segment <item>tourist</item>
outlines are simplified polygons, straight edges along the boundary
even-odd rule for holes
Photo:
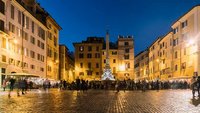
[[[191,82],[191,86],[193,97],[195,97],[195,91],[197,80],[196,82],[196,77],[194,75],[193,78],[192,77],[190,84]]]
[[[7,82],[5,78],[3,81],[3,91],[5,91],[6,87],[6,82]]]
[[[198,95],[200,98],[200,76],[198,76],[197,81],[197,83]]]

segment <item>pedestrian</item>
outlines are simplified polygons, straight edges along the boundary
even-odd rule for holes
[[[5,78],[3,81],[3,91],[5,91],[6,87],[6,82],[7,82]]]
[[[197,87],[198,95],[200,98],[200,76],[198,76],[197,81]]]
[[[157,80],[156,83],[156,88],[158,92],[159,90],[159,80]]]
[[[118,94],[119,90],[119,81],[118,79],[115,85],[115,88]]]
[[[145,92],[146,88],[146,83],[147,85],[145,78],[142,82],[142,91]]]
[[[76,88],[78,92],[80,89],[80,79],[78,77],[76,80]]]
[[[193,76],[190,83],[192,84],[190,85],[192,90],[193,97],[195,97],[195,92],[197,81],[196,82],[196,78],[197,77]]]
[[[12,76],[9,80],[9,87],[10,89],[8,95],[9,99],[11,96],[11,91],[13,91],[15,82],[15,80]]]

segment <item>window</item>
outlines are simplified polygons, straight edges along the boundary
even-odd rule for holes
[[[92,51],[92,47],[90,46],[88,46],[88,51]]]
[[[31,69],[35,69],[35,65],[31,65]]]
[[[2,55],[2,62],[6,62],[6,56],[4,55]]]
[[[6,49],[6,39],[4,38],[2,38],[2,48]]]
[[[35,27],[33,20],[32,22],[32,33],[34,33],[34,25]]]
[[[175,71],[179,70],[178,69],[178,65],[175,65]]]
[[[177,38],[173,40],[173,46],[179,45],[178,44],[178,38]]]
[[[129,49],[125,49],[125,53],[129,53]]]
[[[45,39],[45,31],[40,27],[38,27],[38,36],[42,38],[44,41]]]
[[[25,39],[27,42],[28,40],[28,33],[24,32],[23,33],[23,37],[22,35],[23,39]]]
[[[84,54],[82,53],[80,53],[79,56],[79,58],[84,58]]]
[[[96,68],[99,68],[99,63],[96,63]]]
[[[89,61],[88,66],[89,70],[91,67],[91,63]]]
[[[126,63],[125,66],[126,70],[128,68],[130,68],[130,63]]]
[[[9,21],[9,32],[10,30],[13,34],[15,31],[15,26],[11,23]]]
[[[84,47],[82,46],[80,46],[79,49],[79,51],[82,51],[80,52],[84,51]]]
[[[0,30],[3,31],[4,31],[4,21],[2,20],[0,20]]]
[[[40,60],[40,54],[37,54],[37,60],[41,61]]]
[[[175,35],[178,31],[178,27],[177,27],[173,30],[173,31]]]
[[[52,39],[52,34],[53,33],[49,32],[48,33],[49,36],[48,36],[51,41]]]
[[[18,23],[21,24],[21,11],[18,10]]]
[[[186,62],[185,62],[181,64],[181,69],[186,69]]]
[[[106,59],[104,59],[104,63],[106,63]]]
[[[0,12],[3,14],[5,14],[5,3],[1,0],[0,1]]]
[[[128,42],[124,42],[124,45],[127,46],[130,44]]]
[[[58,53],[54,52],[54,60],[57,60],[57,54]]]
[[[25,24],[25,28],[28,29],[29,29],[29,19],[26,15]]]
[[[117,51],[112,51],[112,55],[117,55]]]
[[[44,68],[41,67],[40,70],[42,72],[44,72]]]
[[[124,55],[124,59],[129,59],[129,55]]]
[[[30,39],[30,40],[32,44],[35,44],[35,39],[32,35]]]
[[[84,72],[79,72],[79,76],[83,76],[84,74]]]
[[[175,58],[177,58],[177,50],[175,53]]]
[[[99,74],[99,72],[96,72],[97,77]]]
[[[35,52],[34,51],[30,51],[30,54],[31,58],[35,58]]]
[[[87,75],[92,75],[92,71],[87,71]]]
[[[83,68],[83,63],[80,63],[80,68]]]
[[[41,42],[41,49],[44,49],[44,43]]]
[[[95,53],[95,58],[100,58],[100,53]]]
[[[48,65],[47,68],[47,70],[51,72],[51,66]]]
[[[38,47],[40,47],[40,40],[38,40],[38,44],[37,42]]]
[[[113,59],[113,63],[116,63],[116,59]]]
[[[96,51],[99,51],[99,46],[97,46],[96,49]]]
[[[186,27],[187,25],[187,20],[183,22],[182,23],[182,28]]]
[[[54,46],[57,46],[57,39],[54,35]]]
[[[11,18],[14,19],[14,7],[15,6],[11,5]]]
[[[92,54],[88,53],[90,54],[87,54],[87,58],[92,58]]]

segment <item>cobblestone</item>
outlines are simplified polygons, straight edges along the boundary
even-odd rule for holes
[[[116,93],[115,91],[94,90],[90,90],[86,92],[76,91],[59,91],[54,89],[47,92],[39,90],[32,91],[25,95],[21,95],[20,97],[17,97],[16,92],[12,92],[11,98],[8,98],[6,94],[1,92],[0,99],[0,113],[200,113],[200,99],[196,98],[193,100],[192,95],[190,90],[160,90],[159,92],[155,91],[148,91],[144,92],[138,91],[129,91]]]

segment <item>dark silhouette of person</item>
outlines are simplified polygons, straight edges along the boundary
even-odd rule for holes
[[[80,79],[78,77],[76,80],[76,85],[77,91],[80,90]]]
[[[197,85],[198,95],[200,98],[200,76],[198,76],[197,81]]]

